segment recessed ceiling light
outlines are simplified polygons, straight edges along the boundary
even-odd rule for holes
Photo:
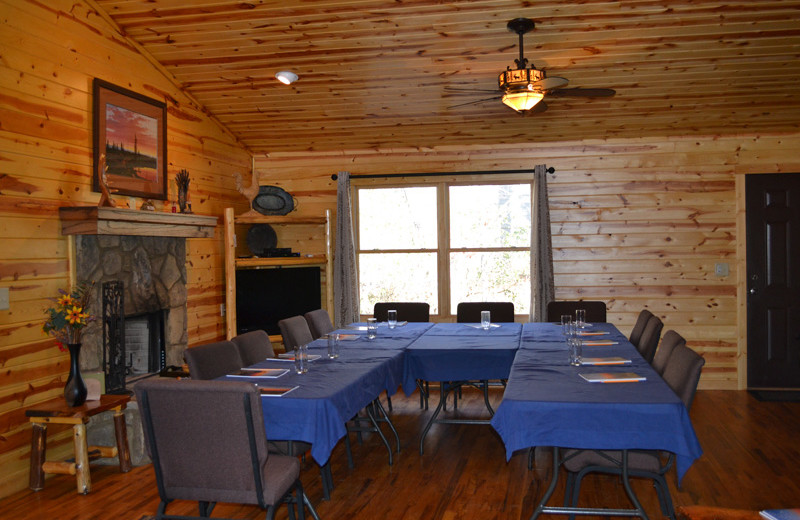
[[[298,75],[290,71],[281,71],[277,73],[276,72],[275,76],[279,81],[287,85],[291,84],[298,80]]]

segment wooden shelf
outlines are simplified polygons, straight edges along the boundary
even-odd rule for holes
[[[235,217],[233,208],[226,208],[224,214],[226,291],[226,332],[228,340],[237,334],[236,298],[236,269],[260,268],[272,268],[310,266],[320,266],[325,276],[321,289],[324,305],[329,311],[333,309],[333,286],[332,282],[333,270],[331,250],[330,210],[326,210],[323,216],[265,216],[252,211]],[[237,240],[235,228],[239,224],[302,225],[318,226],[311,233],[325,242],[324,254],[296,257],[236,258],[236,244]],[[271,336],[271,341],[281,341],[281,336]]]
[[[296,225],[300,224],[319,225],[326,224],[328,220],[324,217],[315,217],[279,216],[275,215],[271,216],[256,214],[244,214],[239,216],[234,217],[237,224],[292,224]]]
[[[315,256],[287,257],[272,257],[264,258],[260,257],[244,258],[237,258],[235,262],[237,268],[262,267],[285,267],[315,265],[327,265],[327,255],[313,255]]]
[[[114,235],[200,238],[213,237],[218,217],[185,214],[90,206],[82,207],[63,207],[59,209],[63,235]]]

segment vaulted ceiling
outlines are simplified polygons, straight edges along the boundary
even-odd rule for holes
[[[190,94],[255,153],[496,144],[621,137],[797,131],[800,123],[800,0],[678,1],[475,0],[461,1],[420,0],[94,0],[120,28],[164,66]],[[525,36],[525,54],[536,67],[570,80],[569,87],[612,88],[618,93],[613,98],[546,98],[548,111],[522,117],[496,100],[450,108],[493,95],[448,91],[448,87],[497,89],[497,75],[518,58],[518,36],[506,30],[506,22],[519,16],[535,20],[536,28]],[[275,80],[274,74],[281,70],[295,71],[301,79],[288,87]]]

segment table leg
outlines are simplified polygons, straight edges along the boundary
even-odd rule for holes
[[[77,488],[78,493],[85,494],[91,492],[91,482],[88,453],[88,448],[86,434],[86,425],[82,423],[73,426],[73,435]]]
[[[46,442],[47,428],[46,424],[37,423],[33,423],[30,462],[29,486],[32,490],[37,491],[43,489],[44,485],[44,473],[42,466],[46,459]]]
[[[117,445],[120,471],[124,473],[130,471],[132,467],[128,442],[126,425],[123,411],[115,411],[114,418],[116,443]]]

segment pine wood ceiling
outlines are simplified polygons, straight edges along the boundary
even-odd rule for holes
[[[800,124],[800,0],[703,1],[479,0],[446,2],[439,0],[281,0],[269,1],[199,0],[94,0],[124,31],[150,53],[211,113],[255,153],[496,144],[639,136],[797,131]],[[517,36],[506,29],[507,21],[518,16],[534,19],[537,27],[525,37],[525,56],[549,74],[569,78],[571,87],[608,87],[618,91],[614,98],[546,98],[550,110],[523,118],[496,100],[453,109],[449,106],[482,98],[481,94],[452,94],[445,87],[496,88],[496,76],[518,56]],[[293,70],[301,79],[290,87],[273,79],[278,70]]]

